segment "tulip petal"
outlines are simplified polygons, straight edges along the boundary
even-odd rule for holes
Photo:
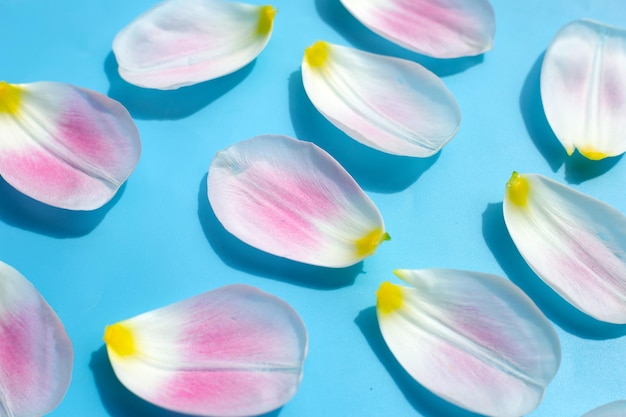
[[[306,330],[298,314],[283,301],[256,288],[244,285],[229,285],[120,322],[107,327],[104,336],[110,361],[118,378],[128,389],[144,399],[161,407],[179,412],[205,416],[244,416],[261,414],[282,406],[295,395],[302,377],[302,367],[306,356],[308,343]]]
[[[91,210],[102,206],[112,198],[134,169],[138,161],[141,149],[138,131],[126,109],[119,103],[96,92],[61,83],[41,82],[26,84],[9,84],[2,81],[0,85],[0,175],[17,190],[39,201],[57,207],[74,210]]]
[[[71,342],[59,318],[34,287],[16,270],[4,263],[0,262],[0,415],[16,417],[39,417],[52,411],[62,400],[70,384],[73,362],[73,350]]]
[[[387,282],[383,283],[377,293],[377,313],[381,332],[392,353],[407,372],[421,384],[448,401],[472,411],[491,416],[518,417],[532,411],[540,402],[547,384],[552,380],[560,364],[560,344],[554,329],[541,312],[523,292],[509,281],[497,276],[474,272],[439,269],[424,270],[399,270],[394,273],[411,286],[400,286]]]
[[[452,58],[479,55],[492,49],[495,32],[495,17],[494,12],[488,0],[375,0],[371,1],[353,0],[340,0],[350,13],[375,33],[407,49],[426,55],[438,58]]]
[[[622,324],[626,323],[626,217],[617,210],[601,202],[540,175],[532,174],[519,174],[515,172],[507,184],[503,206],[505,222],[512,239],[523,258],[539,277],[570,303],[585,313],[601,321]]]
[[[590,411],[581,417],[622,417],[626,415],[626,401],[622,400],[609,403],[597,408]]]
[[[130,83],[143,87],[167,90],[194,84],[223,76],[238,70],[255,59],[265,47],[271,35],[276,10],[270,6],[260,6],[217,0],[165,0],[141,15],[118,33],[113,42],[113,50],[119,65],[119,72],[122,78]]]
[[[623,75],[626,71],[626,30],[589,20],[578,20],[563,27],[555,36],[545,54],[542,65],[540,83],[542,101],[547,119],[555,134],[569,155],[576,149],[584,156],[593,160],[620,155],[626,151],[626,80]]]
[[[228,231],[250,245],[272,254],[300,262],[327,267],[343,267],[355,264],[373,253],[381,242],[389,238],[385,232],[382,218],[377,208],[348,173],[327,153],[312,143],[297,140],[284,136],[265,135],[240,142],[217,154],[210,166],[208,177],[208,198],[217,218]]]
[[[461,120],[460,110],[453,96],[438,77],[419,64],[406,60],[368,53],[354,49],[319,41],[307,49],[302,64],[302,78],[307,95],[318,110],[332,123],[354,139],[366,145],[391,154],[422,157],[430,156],[440,150],[458,131]]]

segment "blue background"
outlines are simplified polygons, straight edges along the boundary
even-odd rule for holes
[[[113,374],[102,345],[103,326],[229,283],[248,283],[283,298],[299,312],[309,329],[310,347],[303,382],[295,399],[269,416],[293,417],[318,416],[473,416],[430,394],[405,374],[383,343],[375,317],[375,292],[381,282],[392,279],[394,268],[444,267],[482,271],[508,277],[531,296],[557,328],[562,344],[562,366],[532,417],[577,416],[601,404],[626,397],[626,327],[596,322],[564,303],[533,274],[516,251],[504,226],[501,210],[504,187],[513,170],[544,174],[626,211],[626,164],[621,157],[594,163],[566,156],[547,124],[539,97],[539,74],[542,55],[559,27],[583,16],[626,27],[626,6],[622,0],[559,0],[493,1],[497,24],[495,48],[483,56],[443,61],[426,58],[394,46],[361,26],[337,0],[272,0],[278,9],[272,39],[254,63],[231,75],[182,90],[163,92],[142,89],[126,84],[118,75],[110,44],[118,31],[155,2],[148,0],[62,0],[56,1],[0,0],[0,78],[12,83],[46,80],[70,83],[102,92],[126,105],[142,135],[143,153],[137,169],[111,203],[93,212],[69,212],[47,207],[19,194],[0,179],[0,258],[30,279],[61,317],[73,342],[76,356],[72,383],[63,403],[50,415],[57,417],[175,417],[170,413],[142,401],[121,387]],[[345,166],[379,207],[393,240],[384,243],[375,255],[353,267],[335,270],[307,266],[275,258],[244,245],[220,226],[207,203],[206,172],[215,152],[243,139],[266,133],[289,135],[321,145]],[[299,67],[304,48],[319,39],[420,62],[442,77],[462,108],[463,120],[459,133],[438,155],[424,160],[394,157],[363,147],[341,133],[316,112],[304,93]]]

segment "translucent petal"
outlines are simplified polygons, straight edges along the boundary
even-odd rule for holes
[[[244,285],[229,285],[108,326],[104,336],[110,361],[119,380],[131,391],[142,398],[161,407],[179,412],[205,416],[244,416],[261,414],[282,406],[295,395],[302,377],[302,368],[307,352],[307,333],[303,323],[295,311],[283,301],[256,288]]]
[[[547,384],[552,380],[560,364],[560,344],[554,329],[541,312],[525,294],[508,280],[490,274],[443,269],[401,270],[394,272],[411,286],[400,286],[387,282],[383,283],[377,293],[377,312],[380,328],[387,345],[404,369],[422,385],[448,401],[475,412],[491,416],[518,417],[532,411],[540,402]]]
[[[113,51],[118,62],[120,76],[130,83],[143,87],[168,90],[194,84],[223,76],[238,70],[255,59],[265,47],[270,38],[276,11],[270,6],[259,6],[219,0],[166,0],[158,4],[137,18],[118,33],[113,42]]]
[[[626,71],[626,30],[589,20],[578,20],[563,27],[555,36],[545,54],[542,65],[540,86],[543,104],[547,118],[555,134],[569,155],[576,149],[587,158],[595,160],[622,154],[626,151],[626,80],[623,75]]]
[[[240,142],[217,154],[210,166],[208,177],[208,197],[216,216],[228,231],[252,246],[275,255],[301,262],[325,267],[343,267],[355,264],[373,253],[382,241],[388,239],[380,213],[373,203],[352,178],[332,157],[316,145],[283,136],[265,135]]]
[[[99,208],[112,198],[137,165],[141,150],[141,145],[137,129],[129,114],[121,104],[96,92],[65,84],[49,82],[40,82],[28,84],[10,84],[0,81],[0,175],[10,184],[24,194],[49,205],[72,210],[89,210]]]
[[[368,53],[354,49],[319,41],[307,49],[302,64],[302,78],[307,95],[318,110],[337,127],[356,140],[366,145],[391,154],[422,157],[427,157],[439,151],[458,131],[461,120],[461,112],[453,96],[438,77],[419,64],[406,60]]]
[[[626,416],[626,401],[622,400],[609,403],[590,411],[581,417],[622,417]]]
[[[564,298],[580,310],[599,320],[614,323],[626,323],[626,217],[610,206],[540,175],[514,173],[507,185],[503,206],[506,226],[521,255],[538,276]]]
[[[372,0],[368,1],[358,0],[341,0],[344,6],[360,21],[371,30],[381,36],[406,48],[425,55],[440,58],[452,58],[479,55],[492,49],[495,32],[495,17],[494,12],[488,0]]]
[[[62,400],[70,384],[73,362],[73,350],[71,342],[59,318],[34,287],[18,271],[0,261],[0,415],[15,417],[39,417],[52,411]]]

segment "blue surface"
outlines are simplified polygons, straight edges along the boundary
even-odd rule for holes
[[[73,213],[46,207],[20,195],[0,179],[0,259],[21,271],[40,291],[58,313],[73,341],[76,357],[72,384],[63,403],[50,415],[56,417],[175,417],[133,396],[117,382],[108,363],[101,338],[105,325],[229,283],[248,283],[285,299],[300,313],[308,328],[311,343],[303,382],[295,399],[269,416],[293,417],[324,416],[387,416],[468,417],[472,415],[442,401],[411,380],[397,364],[383,342],[374,316],[375,290],[383,280],[394,280],[392,269],[442,267],[481,271],[506,276],[524,289],[555,324],[562,343],[563,357],[561,368],[532,417],[577,416],[606,402],[626,398],[626,326],[611,326],[589,319],[563,302],[532,273],[516,251],[504,226],[501,209],[504,186],[512,171],[542,173],[626,211],[626,164],[621,157],[593,164],[565,155],[545,120],[539,95],[539,72],[542,55],[559,27],[582,16],[626,27],[626,7],[623,0],[559,0],[493,1],[497,21],[496,48],[482,57],[443,61],[425,58],[398,48],[365,29],[335,0],[273,0],[279,10],[272,39],[257,60],[233,75],[177,91],[158,92],[131,87],[119,78],[110,45],[116,32],[155,2],[147,0],[62,0],[56,1],[0,0],[0,78],[12,83],[46,80],[65,82],[99,91],[123,102],[134,117],[142,136],[143,154],[136,171],[110,204],[92,213]],[[215,219],[206,199],[206,173],[213,154],[235,142],[263,133],[284,134],[317,143],[337,158],[352,174],[380,208],[392,240],[383,244],[374,256],[348,269],[330,270],[288,262],[254,250],[228,234]],[[437,156],[424,160],[393,157],[365,148],[343,135],[317,113],[304,94],[299,67],[304,48],[319,39],[415,60],[439,74],[458,100],[464,116],[459,133]]]

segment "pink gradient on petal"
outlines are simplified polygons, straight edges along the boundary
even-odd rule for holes
[[[506,406],[510,407],[513,400],[510,392],[521,393],[538,390],[531,384],[527,384],[496,364],[486,362],[468,353],[452,344],[442,342],[430,347],[430,351],[435,355],[427,368],[422,371],[424,375],[420,379],[428,382],[428,388],[448,399],[453,399],[455,403],[471,407],[483,402],[486,397],[493,408],[489,410],[483,408],[479,412],[484,413],[492,412],[496,414]],[[500,405],[492,403],[502,401]]]
[[[262,221],[262,225],[256,224],[285,240],[297,241],[298,245],[315,247],[319,241],[317,237],[320,233],[313,222],[317,219],[324,220],[336,214],[337,210],[336,203],[330,199],[328,194],[321,189],[316,182],[302,176],[291,176],[279,169],[252,166],[235,178],[244,186],[238,187],[246,198],[237,201],[248,206],[239,208],[242,213],[255,213],[254,217],[247,217],[247,221],[254,223]]]
[[[55,158],[52,154],[42,151],[33,151],[28,153],[12,154],[5,154],[0,159],[0,163],[6,180],[17,189],[34,198],[45,203],[56,205],[61,200],[65,203],[70,202],[78,198],[89,200],[93,198],[93,194],[97,194],[99,189],[103,187],[102,183],[95,182],[89,177],[61,160]]]
[[[120,104],[105,97],[91,93],[81,89],[74,89],[65,102],[66,109],[60,115],[56,140],[75,155],[72,159],[81,160],[87,164],[84,168],[86,172],[118,184],[124,181],[134,167],[138,159],[139,143],[138,132],[128,113]]]
[[[0,324],[0,371],[3,375],[2,379],[11,383],[1,387],[11,392],[10,396],[30,397],[37,393],[31,392],[34,387],[33,382],[37,380],[37,369],[40,363],[33,363],[33,359],[37,359],[36,350],[36,341],[32,334],[39,334],[42,330],[39,319],[30,309],[19,315],[12,314],[5,318],[4,322]]]
[[[429,55],[440,57],[454,57],[477,54],[485,51],[491,47],[491,42],[490,38],[491,22],[488,17],[489,6],[477,3],[474,5],[461,2],[436,0],[417,0],[407,1],[398,0],[391,2],[393,7],[379,7],[374,11],[370,11],[373,27],[381,30],[401,42],[414,47]]]
[[[47,413],[58,404],[65,392],[70,380],[73,356],[70,342],[58,319],[46,304],[41,304],[33,299],[30,303],[20,306],[19,312],[9,312],[0,323],[0,387],[7,404],[15,415],[39,415]]]
[[[260,372],[256,373],[225,369],[221,370],[217,369],[213,372],[201,374],[192,371],[179,373],[165,385],[158,402],[164,406],[181,412],[194,413],[202,413],[206,415],[234,416],[251,415],[267,412],[279,407],[293,395],[300,378],[298,372],[284,373]]]

